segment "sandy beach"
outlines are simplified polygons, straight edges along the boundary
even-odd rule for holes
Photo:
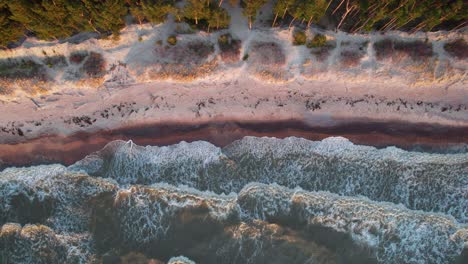
[[[296,135],[311,139],[319,139],[329,136],[344,136],[356,143],[378,146],[396,145],[406,149],[412,145],[441,146],[468,142],[465,133],[468,127],[468,90],[466,84],[467,61],[452,56],[442,49],[445,42],[466,37],[463,32],[439,32],[409,35],[402,32],[364,35],[312,30],[310,34],[321,31],[334,46],[324,60],[303,46],[293,46],[290,40],[292,32],[286,29],[272,30],[239,28],[235,22],[230,29],[211,34],[203,33],[178,35],[178,44],[173,47],[154,43],[159,39],[163,39],[180,26],[173,22],[157,26],[131,26],[124,30],[119,41],[88,39],[76,44],[38,41],[30,38],[19,48],[8,51],[0,51],[0,59],[29,58],[41,64],[42,53],[63,54],[67,65],[46,69],[51,79],[40,87],[30,82],[10,82],[15,92],[0,95],[0,140],[3,164],[33,164],[37,162],[59,161],[68,164],[101,147],[108,141],[116,139],[134,139],[140,144],[162,144],[202,139],[221,145],[247,135],[282,137]],[[71,62],[77,51],[89,51],[88,60],[101,61],[105,70],[100,78],[82,77],[73,80],[69,72],[80,73],[87,62],[76,65]],[[394,50],[379,56],[378,43],[389,40],[400,43],[409,43],[406,50]],[[221,49],[216,39],[223,34],[228,34],[242,43],[226,53]],[[413,55],[424,39],[428,39],[432,47],[431,55],[423,57]],[[358,51],[360,58],[352,62],[342,54]],[[235,130],[220,128],[217,124],[234,124]],[[256,124],[276,124],[261,130]],[[236,124],[254,124],[252,129]],[[248,60],[242,60],[243,53],[250,55]],[[139,128],[155,133],[143,132],[139,136]],[[160,132],[160,127],[167,127],[166,132]],[[30,93],[31,88],[42,91]]]

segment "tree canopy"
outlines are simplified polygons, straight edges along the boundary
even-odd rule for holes
[[[362,31],[381,30],[379,31],[402,29],[413,31],[425,30],[429,31],[442,24],[451,21],[458,25],[465,25],[468,18],[468,7],[463,0],[450,0],[446,1],[430,0],[421,1],[419,0],[313,0],[309,1],[297,0],[277,0],[274,6],[275,20],[274,18],[273,27],[275,25],[278,18],[283,19],[287,16],[290,26],[294,23],[307,21],[307,26],[314,22],[316,23],[326,16],[337,23],[336,29],[354,32],[358,31]]]
[[[261,7],[267,3],[269,1],[265,0],[242,0],[241,3],[241,7],[245,8],[244,9],[243,14],[248,18],[249,24],[249,28],[252,29],[252,25],[256,18],[257,13]]]
[[[171,14],[179,21],[183,20],[200,29],[209,30],[227,28],[230,22],[230,16],[225,7],[239,3],[243,10],[243,15],[248,18],[249,28],[252,28],[259,11],[269,0],[232,0],[226,1],[216,0],[57,0],[0,0],[0,47],[6,48],[9,43],[15,42],[23,36],[32,34],[38,38],[48,40],[65,38],[77,33],[94,31],[105,35],[112,33],[116,37],[125,25],[125,17],[130,15],[139,23],[149,23],[156,24],[163,23]],[[467,25],[468,13],[468,5],[462,0],[449,0],[445,1],[433,0],[420,1],[416,0],[271,0],[273,5],[273,26],[286,23],[290,26],[300,24],[307,26],[322,21],[332,21],[337,29],[352,32],[377,30],[381,31],[402,29],[408,31],[428,31],[439,28],[449,29]]]
[[[130,6],[130,12],[137,20],[141,24],[145,22],[149,22],[155,24],[163,23],[166,19],[169,14],[175,14],[176,8],[176,1],[172,0],[129,0]]]

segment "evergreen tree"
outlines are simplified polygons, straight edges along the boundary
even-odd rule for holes
[[[147,21],[151,23],[156,24],[163,23],[166,19],[169,14],[174,14],[176,10],[175,1],[167,0],[138,0],[130,2],[130,11],[133,16],[137,19],[140,24],[144,21]]]
[[[201,0],[187,0],[187,3],[184,9],[184,16],[185,18],[194,20],[196,25],[198,25],[199,20],[204,19],[208,19],[210,16],[210,9],[208,8],[209,2]]]
[[[19,23],[10,19],[11,13],[5,3],[0,2],[0,47],[6,48],[8,44],[18,41],[24,33],[24,27]]]
[[[71,35],[71,29],[66,27],[66,23],[62,23],[60,19],[66,19],[66,16],[63,5],[61,7],[52,8],[47,0],[41,1],[36,1],[18,0],[9,2],[8,6],[12,14],[10,18],[20,23],[28,30],[34,33],[38,38],[45,39],[63,38]],[[43,15],[47,12],[46,8],[55,9],[53,14]]]
[[[218,6],[220,5],[211,5],[210,15],[208,19],[208,24],[209,28],[214,28],[218,29],[222,28],[226,28],[229,26],[230,22],[230,17],[226,10],[223,9]]]
[[[295,4],[296,0],[278,0],[275,5],[273,9],[273,11],[275,15],[273,23],[272,22],[272,26],[273,28],[280,14],[283,19],[291,7]]]
[[[466,21],[468,14],[467,5],[461,0],[451,0],[447,1],[429,0],[422,1],[416,0],[389,0],[381,1],[359,0],[347,0],[357,6],[360,16],[359,20],[351,30],[354,31],[364,30],[369,31],[374,29],[379,30],[389,30],[412,26],[412,31],[425,30],[431,30],[436,26],[446,21]]]
[[[252,25],[256,18],[257,13],[260,8],[265,4],[266,4],[267,0],[241,0],[241,5],[244,9],[243,14],[248,18],[249,24],[249,29],[252,29]]]
[[[123,18],[128,12],[127,8],[125,4],[124,0],[81,0],[84,4],[87,12],[89,25],[96,31],[101,33],[111,31],[114,36],[118,36],[120,31],[125,25]]]
[[[297,0],[294,4],[289,10],[288,12],[292,17],[293,18],[288,26],[291,27],[294,22],[298,19],[300,19],[304,17],[305,15],[304,5],[305,5],[304,1]]]
[[[10,18],[20,23],[28,30],[34,33],[39,39],[55,39],[68,37],[76,33],[90,30],[86,23],[84,11],[84,7],[80,1],[74,0],[37,0],[33,1],[25,0],[9,1],[8,6],[12,14]]]

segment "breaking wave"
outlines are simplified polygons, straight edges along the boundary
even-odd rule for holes
[[[418,152],[410,152],[392,147],[381,149],[372,147],[355,145],[345,138],[336,137],[318,141],[310,141],[305,139],[292,137],[284,139],[246,137],[223,148],[219,148],[207,142],[201,141],[190,143],[183,142],[172,146],[158,147],[149,146],[145,147],[137,146],[131,142],[115,141],[109,144],[102,150],[89,156],[70,167],[71,170],[83,171],[91,175],[112,178],[122,184],[149,184],[163,182],[175,185],[183,184],[201,190],[207,190],[219,193],[239,192],[249,182],[274,183],[291,188],[298,187],[312,191],[326,191],[349,196],[363,195],[373,200],[402,204],[411,209],[447,213],[465,224],[468,220],[468,206],[466,202],[468,190],[468,153],[450,154],[433,154]]]
[[[395,148],[380,149],[355,145],[343,138],[329,138],[322,141],[310,141],[298,138],[279,139],[246,137],[223,148],[204,142],[182,143],[164,147],[142,147],[129,142],[115,141],[71,166],[47,165],[25,168],[8,168],[0,173],[0,257],[8,263],[90,263],[132,259],[159,260],[171,263],[461,263],[466,260],[468,243],[467,211],[468,207],[468,153],[438,154],[405,151]]]

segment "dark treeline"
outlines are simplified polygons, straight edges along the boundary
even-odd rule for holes
[[[260,9],[268,0],[142,0],[0,0],[0,46],[5,47],[10,43],[14,42],[27,35],[33,35],[44,40],[62,39],[80,32],[97,32],[101,34],[112,34],[117,38],[120,30],[125,26],[125,18],[130,15],[136,23],[163,23],[170,14],[178,21],[184,21],[199,29],[208,30],[224,28],[228,27],[230,20],[228,12],[223,8],[229,4],[233,6],[239,5],[244,9],[243,13],[248,19],[250,29]],[[273,15],[272,26],[285,25],[300,25],[309,26],[313,23],[318,23],[326,18],[327,23],[333,23],[336,29],[353,32],[376,30],[389,30],[402,29],[412,31],[424,30],[429,31],[441,26],[446,29],[450,29],[465,26],[468,14],[467,5],[463,0],[451,0],[447,1],[431,0],[275,0],[273,4]]]

